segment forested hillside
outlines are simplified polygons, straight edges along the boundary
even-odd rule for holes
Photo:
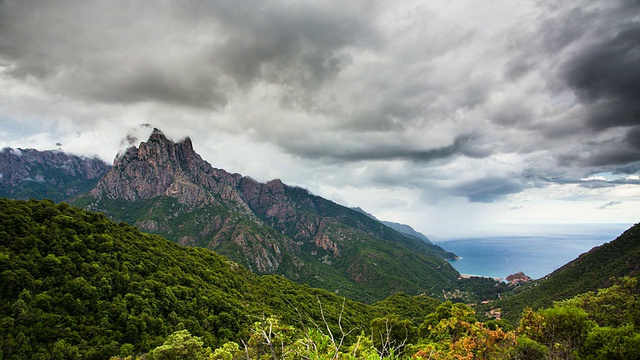
[[[280,276],[258,276],[239,265],[206,249],[180,246],[157,236],[145,234],[126,224],[112,222],[103,215],[45,201],[0,200],[0,359],[13,359],[368,359],[634,359],[640,357],[640,295],[637,278],[624,278],[608,289],[587,293],[539,311],[525,310],[519,326],[515,330],[507,321],[480,322],[473,309],[461,303],[441,302],[428,297],[397,294],[372,305],[353,302],[325,291],[294,283]]]
[[[339,316],[345,329],[359,329],[353,335],[367,329],[371,320],[387,313],[386,304],[371,306],[346,300],[331,293],[291,282],[279,276],[258,276],[239,265],[206,249],[179,246],[158,236],[145,234],[124,223],[116,224],[101,214],[80,210],[63,203],[56,205],[48,201],[15,201],[0,199],[0,311],[0,340],[5,358],[39,358],[51,353],[80,354],[84,358],[104,359],[116,354],[145,352],[158,345],[172,332],[185,329],[202,338],[206,346],[216,347],[224,341],[246,339],[249,324],[273,314],[290,324],[322,322],[322,316],[337,330]],[[420,318],[435,308],[437,301],[425,298],[418,308],[406,305],[410,310],[408,316]],[[402,308],[394,307],[393,311],[403,317]]]

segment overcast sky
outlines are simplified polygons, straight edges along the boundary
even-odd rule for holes
[[[640,2],[636,0],[342,1],[134,1],[0,0],[0,146],[43,149],[58,149],[111,161],[133,136],[146,141],[147,123],[176,140],[190,135],[196,150],[213,166],[252,177],[263,182],[276,178],[347,206],[359,206],[382,219],[407,223],[436,240],[471,235],[497,228],[499,224],[576,223],[635,223],[640,221]]]

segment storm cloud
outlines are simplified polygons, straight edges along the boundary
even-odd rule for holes
[[[0,146],[54,148],[60,142],[65,150],[111,160],[121,147],[141,141],[140,124],[149,123],[176,139],[191,136],[198,151],[215,166],[266,181],[274,177],[369,211],[409,212],[449,203],[510,208],[524,214],[532,203],[581,199],[595,202],[620,201],[608,213],[637,206],[640,159],[640,4],[636,1],[611,0],[585,1],[428,1],[251,1],[167,1],[134,2],[97,0],[87,2],[3,0],[0,9]],[[376,204],[395,204],[394,210]]]

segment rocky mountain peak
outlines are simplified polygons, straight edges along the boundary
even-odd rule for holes
[[[101,180],[90,194],[99,198],[103,196],[113,199],[123,199],[129,201],[154,198],[163,195],[177,198],[181,202],[193,205],[209,203],[213,200],[211,194],[201,186],[200,173],[209,171],[210,167],[194,150],[191,140],[188,138],[176,143],[170,139],[160,130],[154,129],[148,140],[139,145],[130,147],[121,155],[116,158],[112,169]]]

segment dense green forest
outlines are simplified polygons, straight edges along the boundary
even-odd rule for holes
[[[621,278],[609,288],[584,294],[539,310],[526,309],[518,326],[503,320],[478,321],[485,317],[463,303],[442,302],[426,296],[410,296],[400,293],[371,305],[351,301],[329,292],[294,283],[280,276],[257,276],[239,265],[206,249],[179,246],[158,236],[146,234],[129,225],[110,221],[104,215],[46,201],[15,201],[0,199],[0,359],[305,359],[545,359],[640,359],[640,294],[637,278]]]
[[[5,358],[48,358],[55,348],[79,354],[84,358],[103,359],[113,355],[145,352],[161,344],[168,335],[179,330],[188,330],[192,335],[201,337],[205,346],[216,347],[227,341],[246,339],[251,324],[258,320],[277,315],[283,322],[296,325],[326,322],[337,331],[340,326],[350,329],[367,329],[371,320],[392,312],[402,317],[421,318],[436,308],[438,301],[424,296],[411,297],[398,294],[390,301],[367,305],[347,300],[332,293],[292,282],[280,276],[257,276],[239,265],[206,249],[180,246],[158,236],[142,233],[130,225],[110,221],[104,215],[80,210],[63,203],[56,205],[49,201],[16,201],[0,199],[0,279],[3,290],[0,296],[2,352]]]

